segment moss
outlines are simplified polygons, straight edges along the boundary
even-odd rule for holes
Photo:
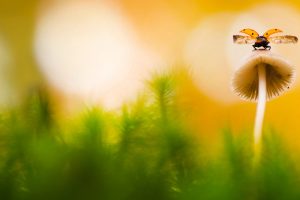
[[[28,199],[32,200],[39,199],[113,199],[120,200],[161,199],[165,200],[186,199],[299,199],[300,195],[297,189],[300,185],[299,181],[299,174],[295,169],[299,164],[291,159],[280,138],[275,132],[270,130],[263,142],[261,158],[257,164],[253,165],[253,141],[248,131],[235,136],[230,129],[223,129],[223,147],[214,157],[202,156],[208,153],[201,148],[201,143],[195,136],[192,129],[185,124],[180,110],[174,102],[176,98],[176,84],[170,74],[156,75],[150,83],[148,95],[132,104],[123,106],[121,112],[108,113],[98,108],[89,109],[79,116],[75,116],[76,121],[65,126],[61,123],[57,123],[53,110],[53,105],[43,90],[38,90],[30,94],[28,99],[18,108],[8,111],[2,112],[0,123],[0,199]],[[65,139],[65,132],[73,139]],[[115,134],[114,140],[109,139],[111,134]]]

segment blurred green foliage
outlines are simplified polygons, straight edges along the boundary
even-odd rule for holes
[[[299,173],[296,169],[297,163],[292,160],[276,132],[272,131],[265,132],[259,159],[255,164],[252,138],[250,131],[234,136],[229,128],[223,130],[222,150],[213,157],[209,158],[205,157],[206,152],[201,148],[201,143],[194,132],[182,122],[181,110],[176,105],[176,83],[171,75],[157,75],[149,83],[149,91],[146,96],[139,98],[135,103],[124,105],[120,113],[110,113],[97,108],[86,110],[74,123],[64,124],[58,122],[53,111],[53,105],[44,90],[40,89],[34,90],[20,107],[11,110],[2,112],[0,120],[0,199],[6,200],[15,199],[29,200],[42,199],[66,199],[147,200],[161,199],[165,200],[208,199],[300,199],[299,184]]]

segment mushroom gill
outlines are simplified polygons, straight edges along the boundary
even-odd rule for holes
[[[268,100],[278,96],[288,89],[294,80],[295,74],[294,68],[289,63],[279,56],[267,50],[257,50],[253,51],[252,55],[248,57],[241,67],[235,71],[232,82],[232,86],[235,93],[243,99],[252,101],[256,101],[258,97],[259,84],[258,67],[262,65],[265,66],[267,99]]]

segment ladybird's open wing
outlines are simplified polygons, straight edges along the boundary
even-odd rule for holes
[[[259,35],[255,30],[248,28],[242,30],[239,32],[244,33],[248,35],[254,39],[258,37]]]
[[[254,44],[256,40],[257,39],[255,39],[250,36],[237,35],[233,35],[233,42],[237,44]]]
[[[273,36],[268,38],[268,40],[272,43],[276,44],[280,44],[284,43],[282,44],[293,43],[297,43],[298,39],[296,36],[286,35],[282,36]]]
[[[271,35],[277,33],[282,32],[282,30],[275,28],[273,29],[271,29],[265,32],[263,36],[268,39]]]

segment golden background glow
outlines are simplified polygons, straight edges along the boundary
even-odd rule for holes
[[[83,109],[87,105],[98,104],[108,109],[119,109],[123,102],[135,99],[139,92],[143,91],[145,81],[154,73],[178,67],[186,69],[187,73],[183,73],[181,79],[180,105],[186,109],[188,113],[186,120],[191,126],[201,129],[200,132],[207,133],[208,137],[212,137],[223,127],[230,126],[237,132],[253,126],[255,110],[255,104],[242,101],[234,95],[230,89],[230,81],[233,72],[240,62],[252,49],[250,45],[240,46],[232,43],[232,34],[237,34],[240,29],[250,27],[261,33],[272,27],[283,29],[285,33],[300,36],[300,3],[296,1],[248,1],[234,1],[160,0],[145,1],[137,0],[69,0],[61,1],[49,0],[39,1],[29,0],[23,4],[16,0],[8,1],[0,0],[0,83],[1,95],[0,102],[4,107],[17,101],[30,87],[40,83],[46,84],[61,104],[60,108],[66,112]],[[294,85],[286,94],[268,103],[265,124],[285,134],[284,138],[290,142],[292,148],[298,148],[300,128],[297,123],[300,118],[299,100],[300,96],[299,78],[297,77]],[[298,74],[300,69],[300,44],[294,45],[272,45],[272,51],[276,52],[294,64]]]

